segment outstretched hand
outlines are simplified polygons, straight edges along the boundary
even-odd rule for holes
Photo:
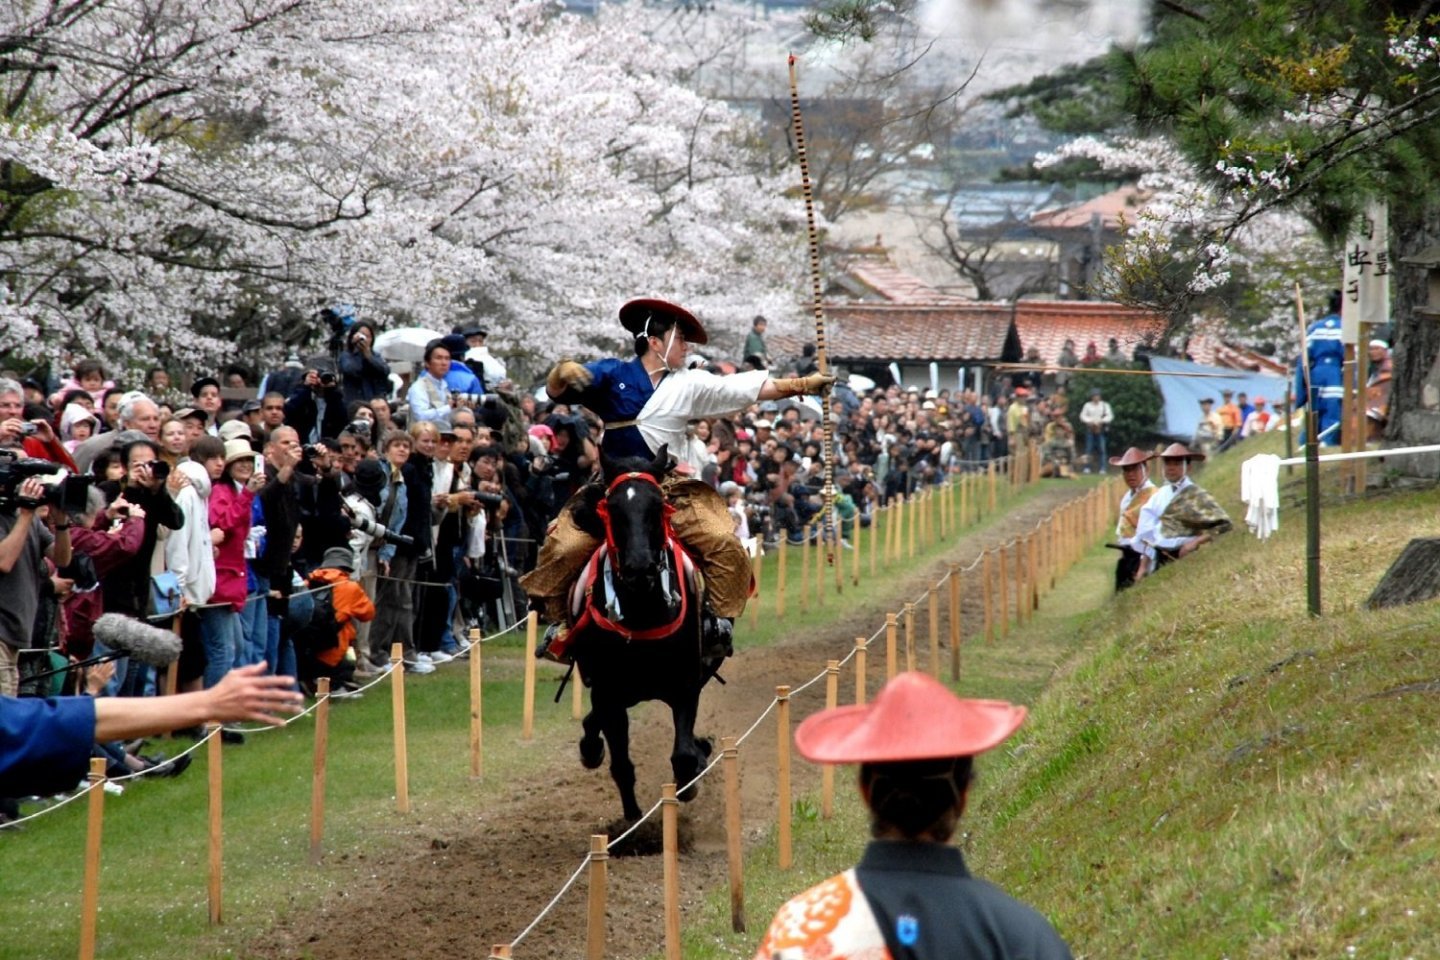
[[[285,676],[266,675],[264,662],[233,669],[213,687],[206,691],[208,720],[220,723],[250,721],[279,725],[285,723],[281,713],[294,714],[300,712],[303,696],[293,689],[293,679]]]

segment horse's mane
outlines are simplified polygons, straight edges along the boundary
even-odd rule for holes
[[[606,460],[604,474],[585,483],[568,506],[575,524],[583,531],[596,539],[604,539],[604,526],[598,515],[597,506],[604,497],[611,481],[614,477],[627,472],[650,472],[655,464],[641,456]],[[663,473],[668,474],[670,470],[668,463]]]

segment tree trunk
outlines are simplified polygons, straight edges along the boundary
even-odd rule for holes
[[[1391,258],[1396,278],[1393,306],[1393,375],[1389,422],[1385,438],[1400,445],[1433,443],[1440,439],[1440,372],[1436,369],[1440,351],[1440,321],[1419,314],[1420,307],[1440,308],[1440,304],[1427,304],[1427,270],[1397,262],[1440,243],[1440,205],[1433,201],[1421,204],[1396,203],[1391,209]],[[1405,472],[1428,476],[1440,476],[1440,457],[1400,457],[1395,464]]]

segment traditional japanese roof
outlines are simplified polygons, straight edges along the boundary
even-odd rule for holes
[[[854,261],[847,265],[846,274],[860,282],[865,290],[884,300],[897,303],[917,303],[934,304],[967,302],[963,298],[945,293],[919,277],[895,265],[887,259],[866,258]]]
[[[1065,230],[1088,229],[1094,215],[1099,214],[1104,230],[1120,230],[1122,218],[1133,224],[1137,211],[1145,204],[1146,195],[1135,186],[1126,186],[1072,206],[1039,211],[1030,216],[1030,225],[1041,230]]]
[[[1102,357],[1107,351],[1109,338],[1115,337],[1128,359],[1138,345],[1154,341],[1164,330],[1164,320],[1159,314],[1110,302],[1021,300],[1017,305],[1015,321],[1024,353],[1035,347],[1046,364],[1056,364],[1066,339],[1073,340],[1076,357],[1083,357],[1089,342],[1094,341]]]
[[[1014,329],[1010,304],[976,303],[901,304],[863,303],[829,304],[825,309],[828,322],[828,348],[830,357],[839,362],[902,361],[1000,362],[1018,359],[1019,342]]]

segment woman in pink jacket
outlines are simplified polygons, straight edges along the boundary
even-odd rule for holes
[[[228,659],[221,656],[222,663],[208,662],[206,670],[206,687],[211,686],[212,675],[218,681],[242,655],[244,638],[240,615],[244,608],[248,594],[245,546],[250,532],[253,498],[265,480],[254,471],[255,453],[248,440],[237,438],[224,444],[224,464],[214,482],[209,502],[209,524],[215,549],[216,582],[209,603],[228,605],[203,611],[202,629],[221,642],[207,642],[207,655],[224,645],[230,655]]]

